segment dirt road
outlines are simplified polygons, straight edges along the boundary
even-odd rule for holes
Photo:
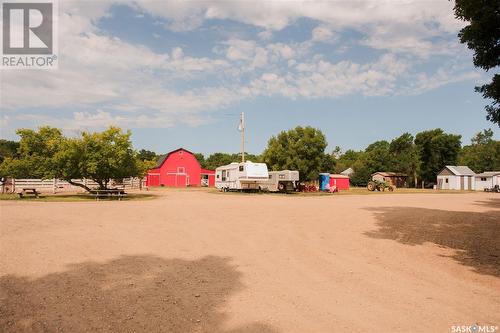
[[[452,332],[452,325],[485,325],[500,326],[500,196],[486,193],[460,194],[409,194],[349,196],[298,196],[217,194],[195,190],[159,192],[159,199],[141,201],[85,202],[0,202],[0,332],[34,332],[260,332]]]

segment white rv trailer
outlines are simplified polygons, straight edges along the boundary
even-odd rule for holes
[[[270,171],[268,180],[261,182],[261,189],[266,190],[272,192],[289,192],[297,190],[299,179],[299,171],[291,170],[283,170],[281,171]]]
[[[216,168],[215,173],[215,187],[223,191],[238,190],[260,190],[260,183],[263,181],[267,181],[269,176],[267,166],[265,163],[254,163],[250,161],[240,163],[234,162],[234,163]]]

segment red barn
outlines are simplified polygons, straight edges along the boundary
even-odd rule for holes
[[[331,186],[329,187],[336,186],[338,190],[349,190],[350,182],[350,180],[348,176],[340,174],[330,174],[330,180],[329,185]]]
[[[148,172],[146,180],[146,186],[153,186],[182,187],[193,186],[214,186],[215,182],[215,170],[210,170],[202,169],[194,154],[182,148],[180,148],[160,157],[156,167]]]

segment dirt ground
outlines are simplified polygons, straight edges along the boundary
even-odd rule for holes
[[[348,332],[451,332],[453,325],[485,325],[500,326],[500,195],[484,193],[454,194],[414,194],[323,196],[221,194],[197,190],[168,190],[156,192],[158,199],[139,201],[64,202],[0,201],[0,332]]]

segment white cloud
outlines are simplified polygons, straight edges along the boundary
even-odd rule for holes
[[[144,46],[133,44],[101,32],[95,22],[109,14],[110,5],[118,1],[61,2],[62,12],[60,19],[60,68],[56,71],[2,71],[0,96],[2,111],[10,113],[2,115],[2,124],[17,119],[38,124],[43,122],[67,128],[98,127],[114,124],[126,127],[168,127],[179,121],[194,125],[209,121],[208,112],[227,107],[243,99],[279,95],[291,98],[331,98],[353,94],[372,96],[407,94],[418,94],[452,82],[477,79],[477,74],[457,65],[437,70],[436,74],[425,74],[413,68],[434,54],[445,54],[454,58],[458,44],[444,39],[436,43],[435,38],[455,32],[460,26],[453,17],[450,3],[446,1],[338,1],[314,3],[308,2],[188,2],[128,1],[119,1],[133,6],[141,13],[152,15],[168,29],[179,30],[195,29],[208,19],[230,19],[254,25],[263,29],[253,40],[233,37],[225,41],[217,41],[212,55],[203,57],[190,56],[188,48],[174,47],[168,52],[158,53]],[[342,29],[356,29],[365,36],[361,41],[365,46],[383,51],[382,57],[362,63],[347,59],[334,61],[313,51],[314,42],[335,41]],[[275,32],[294,22],[298,17],[308,17],[321,23],[311,31],[311,40],[303,42],[270,42]],[[68,117],[58,117],[35,113],[39,109],[67,109]],[[24,114],[16,114],[27,109],[33,109]]]
[[[272,39],[273,35],[271,31],[267,30],[265,30],[263,31],[258,33],[257,35],[260,39],[264,41],[268,41]]]
[[[263,0],[250,2],[244,1],[208,1],[204,2],[178,1],[159,2],[153,1],[136,1],[137,5],[152,15],[166,19],[175,27],[196,28],[206,19],[230,19],[266,29],[258,35],[262,40],[268,40],[272,31],[281,30],[299,18],[303,17],[319,21],[322,25],[313,30],[313,40],[324,41],[334,36],[332,29],[336,30],[351,29],[361,32],[366,35],[366,42],[372,45],[376,45],[380,48],[385,47],[392,51],[400,46],[402,51],[413,51],[426,40],[430,37],[445,33],[455,33],[465,24],[455,19],[453,11],[453,2],[444,0],[403,0],[399,1],[387,0],[329,1],[318,2],[302,1],[270,1]],[[392,32],[397,32],[397,36],[390,36]]]
[[[332,30],[327,27],[323,26],[315,27],[312,31],[312,38],[310,38],[314,41],[324,42],[331,41],[335,40],[337,36],[332,31]]]

